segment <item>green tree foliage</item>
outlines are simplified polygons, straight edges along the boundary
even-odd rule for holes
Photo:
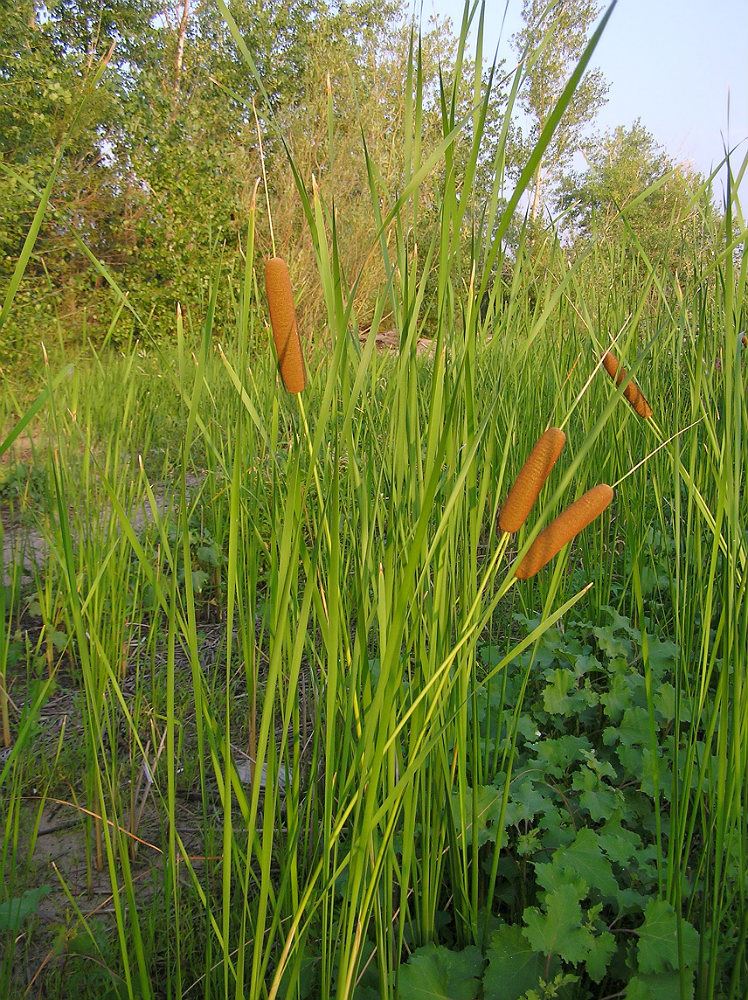
[[[0,235],[0,276],[5,282],[14,267],[56,155],[63,151],[54,198],[19,296],[15,328],[4,328],[0,354],[5,361],[23,352],[26,343],[21,332],[29,330],[35,342],[45,338],[53,321],[84,316],[98,282],[76,240],[77,236],[105,261],[117,245],[122,196],[111,158],[112,144],[122,127],[127,86],[137,76],[149,39],[150,23],[156,6],[148,0],[121,0],[106,3],[71,0],[41,4],[33,0],[4,5],[0,14],[0,81],[6,109],[0,121],[0,199],[3,205],[4,226]],[[100,63],[108,58],[107,73],[95,90],[87,86]]]
[[[535,144],[562,92],[569,76],[584,50],[590,29],[601,10],[595,0],[560,0],[550,3],[546,0],[522,0],[523,28],[511,39],[519,56],[526,56],[526,81],[519,101],[529,123],[521,140],[521,149],[529,149]],[[543,189],[570,160],[586,127],[590,124],[605,101],[608,87],[600,70],[592,70],[585,75],[575,93],[573,101],[556,129],[551,143],[535,174],[530,218],[535,221],[542,203]]]
[[[225,248],[224,267],[235,263],[255,182],[262,171],[253,103],[257,103],[273,209],[283,218],[283,202],[295,201],[294,224],[285,230],[288,237],[299,236],[301,212],[295,198],[282,137],[292,139],[293,119],[302,118],[304,131],[312,135],[326,134],[326,113],[318,98],[325,88],[318,69],[336,67],[356,80],[375,39],[387,35],[397,7],[389,2],[378,5],[362,0],[333,5],[317,0],[253,2],[236,6],[238,25],[259,74],[262,85],[249,74],[223,19],[213,4],[194,5],[182,0],[160,20],[151,63],[128,97],[127,125],[116,145],[116,158],[128,196],[128,216],[123,236],[135,267],[128,269],[128,288],[136,288],[141,300],[168,324],[178,301],[189,316],[192,305],[201,313],[219,249]],[[267,220],[263,222],[257,240],[260,251],[270,252]]]
[[[257,201],[256,253],[265,256],[275,251],[288,258],[302,322],[309,333],[324,330],[326,306],[314,280],[315,254],[287,157],[290,151],[304,185],[318,187],[329,225],[335,224],[345,280],[357,286],[355,322],[366,328],[383,274],[365,156],[374,164],[381,209],[392,204],[405,187],[407,149],[423,161],[459,122],[465,126],[413,196],[420,227],[407,231],[408,253],[423,259],[440,222],[446,184],[452,184],[461,212],[448,248],[456,282],[469,288],[471,260],[482,260],[496,242],[486,227],[487,203],[502,196],[492,178],[521,168],[526,147],[537,138],[583,46],[597,8],[591,0],[572,0],[546,8],[539,0],[524,0],[525,27],[514,43],[528,54],[523,104],[530,126],[525,138],[513,124],[505,144],[507,94],[511,82],[500,63],[490,72],[467,64],[447,23],[432,21],[420,33],[403,21],[399,0],[247,0],[230,8],[259,76],[250,73],[214,0],[172,0],[164,6],[150,0],[22,0],[0,6],[0,86],[6,105],[0,120],[0,192],[4,221],[0,236],[0,279],[7,285],[58,151],[65,149],[50,205],[11,318],[0,335],[0,364],[8,366],[62,334],[67,346],[90,339],[171,336],[178,302],[190,328],[198,329],[217,270],[239,270],[248,211],[262,170],[260,135],[276,238],[273,246],[263,198]],[[567,177],[560,193],[576,238],[587,238],[591,226],[620,227],[611,180],[591,175],[596,152],[590,150],[590,172]],[[536,173],[533,213],[537,211],[545,182],[558,176],[582,130],[603,99],[605,87],[598,73],[587,74]],[[660,235],[681,190],[674,176],[634,208],[628,200],[627,221]],[[541,261],[541,241],[531,225],[527,233],[504,234],[503,243],[525,243]],[[225,280],[218,300],[219,324],[233,309]],[[409,113],[408,88],[420,90],[418,120]],[[122,299],[109,288],[112,280],[131,306],[110,326]],[[98,88],[88,85],[101,60],[109,60]],[[417,78],[405,84],[411,52],[417,53]],[[651,225],[645,217],[666,193],[667,203]],[[633,136],[633,159],[650,155]],[[477,154],[472,145],[475,127],[483,138]],[[626,180],[624,149],[617,172]],[[390,247],[403,234],[385,233]],[[652,181],[644,177],[633,198]],[[426,309],[436,293],[429,284]],[[491,267],[501,275],[500,258]]]
[[[694,225],[712,210],[703,178],[684,164],[675,164],[638,119],[629,128],[619,127],[585,144],[584,153],[587,163],[585,170],[570,173],[561,179],[556,204],[563,211],[566,231],[571,241],[581,248],[594,239],[629,247],[630,256],[637,256],[640,247],[652,262],[663,260],[677,268],[685,239],[691,242]]]
[[[321,67],[346,78],[346,116],[354,120],[350,80],[368,95],[368,65],[392,32],[397,3],[356,0],[332,4],[321,0],[253,0],[236,8],[240,27],[263,83],[250,77],[217,7],[183,0],[161,7],[148,0],[21,0],[0,10],[0,83],[11,107],[0,123],[0,188],[5,224],[0,241],[0,270],[4,279],[10,276],[56,153],[64,139],[65,153],[49,212],[16,303],[15,319],[3,329],[0,358],[6,364],[24,354],[32,330],[34,343],[48,338],[61,320],[67,340],[105,333],[118,302],[79,246],[82,240],[103,264],[134,307],[117,322],[117,336],[143,335],[133,315],[146,316],[150,335],[168,335],[178,301],[188,315],[202,303],[222,248],[224,269],[236,262],[247,209],[260,166],[252,101],[257,101],[264,128],[271,187],[287,192],[293,188],[281,139],[293,119],[317,110]],[[90,75],[109,52],[109,62],[100,86],[88,95],[73,136],[69,130]],[[304,118],[307,132],[326,131],[324,107],[320,118]]]

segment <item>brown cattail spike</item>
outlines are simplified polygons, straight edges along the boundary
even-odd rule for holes
[[[287,265],[282,258],[272,258],[266,262],[265,273],[266,290],[274,342],[282,379],[287,390],[292,393],[300,393],[306,386],[306,373],[297,324],[292,290]]]
[[[642,418],[647,419],[652,416],[652,410],[648,402],[635,382],[631,380],[624,389],[624,395],[627,400]],[[608,374],[618,387],[628,377],[628,373],[623,367],[619,367],[619,362],[611,352],[606,352],[602,359],[603,365]]]
[[[499,519],[499,526],[503,532],[516,532],[524,523],[563,447],[566,439],[564,432],[558,428],[552,426],[538,440],[517,477],[501,511]]]
[[[613,490],[609,485],[601,484],[590,490],[571,505],[538,535],[517,569],[515,576],[520,579],[526,579],[533,576],[555,556],[559,551],[566,544],[607,508],[613,497]]]

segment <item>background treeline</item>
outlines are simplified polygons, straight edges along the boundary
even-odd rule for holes
[[[325,312],[315,273],[314,252],[289,160],[310,192],[314,182],[335,223],[348,281],[359,281],[354,325],[367,329],[383,276],[367,171],[375,170],[384,201],[396,197],[404,176],[406,76],[411,47],[419,48],[422,150],[429,151],[443,139],[443,102],[455,75],[470,81],[448,23],[423,24],[419,40],[397,0],[247,0],[231,7],[263,85],[250,75],[215,2],[130,0],[18,0],[0,10],[0,206],[0,283],[7,288],[56,156],[61,160],[52,198],[10,316],[0,332],[0,366],[20,373],[38,357],[38,342],[70,348],[171,337],[179,302],[189,331],[199,329],[218,270],[217,326],[232,322],[249,206],[257,193],[257,255],[274,252],[261,187],[261,137],[277,252],[288,258],[306,331],[322,336]],[[598,72],[590,73],[535,176],[528,215],[510,229],[495,274],[507,281],[518,252],[531,255],[534,267],[523,270],[523,281],[548,282],[548,270],[603,238],[616,247],[610,267],[626,267],[627,246],[677,273],[682,241],[693,243],[711,206],[701,178],[673,164],[639,122],[587,140],[587,168],[575,171],[574,153],[584,141],[607,89]],[[525,61],[524,78],[507,142],[499,136],[514,79],[514,65],[487,66],[482,78],[491,91],[481,158],[464,216],[465,260],[472,262],[493,175],[497,168],[511,185],[552,108],[599,9],[580,0],[549,12],[545,4],[524,0],[525,29],[513,39],[513,53]],[[420,219],[440,223],[439,188],[446,168],[459,175],[460,141],[420,187]],[[467,84],[454,120],[467,120],[476,97]],[[104,60],[107,65],[96,88],[89,84]],[[590,281],[607,281],[597,264]],[[329,147],[331,118],[335,124],[335,149]],[[455,275],[467,288],[470,274]],[[469,125],[462,146],[469,149]]]

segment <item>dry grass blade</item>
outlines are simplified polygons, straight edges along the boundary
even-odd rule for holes
[[[538,535],[515,572],[518,579],[527,579],[533,576],[555,556],[560,550],[565,545],[606,509],[613,499],[613,490],[609,485],[600,484],[587,492],[571,505]]]
[[[500,513],[499,525],[503,532],[516,532],[524,523],[564,445],[566,437],[563,431],[555,427],[550,427],[537,441],[515,481]]]
[[[275,257],[268,260],[265,269],[266,290],[270,314],[274,342],[282,379],[287,390],[291,393],[300,393],[306,386],[306,374],[296,318],[293,296],[288,269],[284,259]]]
[[[642,418],[647,419],[652,416],[652,410],[647,400],[635,382],[631,380],[624,389],[624,396],[634,409]],[[618,387],[629,375],[610,351],[603,354],[602,363],[609,376],[613,379]]]

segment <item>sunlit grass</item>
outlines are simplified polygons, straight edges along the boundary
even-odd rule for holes
[[[45,426],[45,488],[34,513],[49,556],[30,582],[13,560],[0,607],[8,624],[0,656],[2,830],[0,906],[38,881],[20,831],[35,808],[54,796],[83,829],[87,889],[107,888],[108,936],[96,933],[95,911],[60,865],[53,880],[70,904],[66,942],[87,941],[91,965],[107,970],[107,989],[116,997],[395,997],[409,955],[429,943],[486,950],[507,915],[505,862],[518,834],[504,822],[517,788],[513,767],[533,709],[527,705],[544,633],[567,616],[599,628],[609,607],[632,622],[646,693],[650,843],[658,873],[651,897],[674,907],[680,996],[716,997],[741,997],[746,987],[748,694],[746,683],[746,355],[738,337],[745,317],[745,265],[730,242],[706,265],[694,247],[695,282],[683,285],[645,260],[604,293],[586,288],[584,267],[615,274],[615,254],[595,245],[571,265],[558,245],[551,247],[540,286],[531,247],[520,251],[506,302],[495,296],[482,320],[478,303],[496,279],[491,252],[465,271],[459,240],[469,219],[449,164],[468,124],[465,184],[477,164],[484,96],[480,61],[470,82],[476,99],[469,123],[455,120],[456,93],[444,91],[443,144],[425,159],[417,140],[419,63],[414,44],[409,73],[407,174],[398,193],[385,191],[370,159],[368,182],[386,283],[374,308],[375,322],[363,345],[353,331],[357,276],[345,273],[336,234],[345,223],[312,183],[296,174],[328,313],[326,339],[304,345],[309,385],[295,398],[283,390],[252,263],[255,218],[248,218],[246,267],[233,330],[215,330],[209,306],[199,342],[191,343],[176,315],[174,348],[99,357],[63,376],[46,367],[44,389],[4,442],[35,421]],[[531,581],[517,582],[512,573],[544,525],[599,482],[616,486],[612,507]],[[498,528],[501,505],[536,440],[550,424],[562,427],[568,441],[527,522],[511,537]],[[47,782],[38,788],[34,742],[55,686],[75,693],[75,710],[58,732]],[[612,345],[654,410],[643,421],[601,369],[602,354]],[[31,938],[6,915],[0,983],[20,990],[17,966]],[[442,218],[436,230],[419,217],[418,183],[443,170]],[[500,169],[476,245],[492,245],[503,226]],[[375,351],[378,318],[393,314],[402,342],[393,357]],[[677,666],[660,691],[655,637],[677,644]],[[661,745],[659,707],[672,687],[675,718]],[[630,952],[628,974],[646,989],[648,970]],[[509,664],[523,663],[518,691],[506,691]],[[432,356],[418,356],[417,339],[427,331],[435,340]],[[481,712],[494,715],[496,740],[482,738]],[[643,905],[627,932],[634,941],[643,926]],[[698,961],[689,952],[698,929]]]

